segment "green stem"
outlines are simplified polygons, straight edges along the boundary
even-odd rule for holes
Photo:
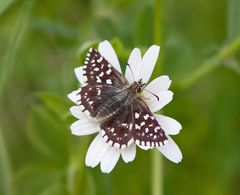
[[[163,193],[163,171],[162,166],[163,166],[162,162],[162,158],[158,151],[157,150],[153,150],[151,156],[152,154],[152,180],[151,187],[152,195],[162,195]],[[154,40],[155,44],[160,45],[162,42],[162,0],[155,0],[154,11]],[[162,71],[162,57],[161,57],[156,66],[154,72],[153,77],[156,77],[160,75]]]
[[[159,151],[156,150],[152,150],[152,195],[162,195],[163,193],[163,166],[162,157],[159,152]]]
[[[196,68],[196,70],[189,75],[189,76],[182,80],[181,84],[180,82],[180,87],[183,89],[189,88],[190,87],[197,81],[207,74],[216,69],[221,63],[222,65],[222,61],[226,60],[229,56],[233,55],[240,47],[240,36],[235,39],[229,44],[221,49],[220,51],[211,58],[207,60],[202,64]]]

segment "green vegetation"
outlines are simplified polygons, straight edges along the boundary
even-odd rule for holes
[[[240,16],[238,0],[201,1],[153,0],[138,1],[134,0],[61,0],[57,1],[13,0],[0,0],[0,195],[7,195],[56,195],[84,195],[161,194],[215,194],[219,195],[240,194],[240,157],[239,153],[240,143]],[[109,40],[115,48],[124,70],[131,49],[138,46],[143,52],[154,43],[162,45],[157,67],[154,72],[153,77],[163,74],[169,75],[174,82],[171,88],[175,95],[173,101],[163,109],[163,113],[180,121],[183,127],[182,132],[174,138],[183,153],[183,162],[177,165],[164,158],[160,158],[160,154],[138,149],[136,158],[133,163],[125,164],[121,159],[111,174],[102,174],[99,168],[92,169],[85,166],[85,155],[93,136],[78,137],[71,135],[69,126],[75,119],[69,114],[69,109],[72,104],[66,97],[68,93],[77,88],[79,84],[74,74],[73,69],[83,63],[87,49],[106,39]]]

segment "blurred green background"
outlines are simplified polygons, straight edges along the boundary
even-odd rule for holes
[[[74,118],[70,115],[68,110],[72,104],[65,96],[79,86],[73,71],[74,67],[80,65],[88,48],[106,39],[111,41],[124,67],[132,48],[139,47],[143,52],[154,43],[162,45],[158,65],[154,72],[154,77],[166,73],[173,81],[172,89],[175,94],[173,102],[163,109],[164,113],[180,121],[183,126],[182,132],[174,138],[183,152],[183,162],[177,165],[163,158],[163,194],[205,194],[216,195],[240,194],[240,44],[240,0],[221,0],[217,1],[167,0],[64,0],[53,1],[41,0],[0,0],[0,195],[28,195],[37,194],[46,195],[59,194],[102,195],[122,194],[141,195],[150,194],[152,190],[152,152],[138,149],[135,161],[126,165],[121,159],[111,174],[102,174],[99,168],[92,169],[85,166],[84,161],[87,149],[93,136],[78,137],[71,135],[69,127]]]

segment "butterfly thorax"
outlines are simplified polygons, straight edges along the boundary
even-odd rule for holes
[[[142,79],[141,79],[137,82],[138,81],[134,81],[130,86],[129,84],[129,89],[131,90],[134,95],[138,95],[141,94],[141,93],[143,90],[144,85],[145,87],[145,83],[142,83]]]
[[[127,85],[125,86],[121,89],[116,89],[118,88],[108,86],[109,90],[108,89],[107,93],[103,94],[102,97],[106,97],[102,104],[97,111],[96,117],[94,117],[98,120],[103,121],[109,117],[110,116],[114,114],[123,107],[130,106],[131,106],[132,102],[133,101],[135,97],[140,96],[140,95],[142,91],[142,84],[139,83],[139,82],[135,82],[130,85]]]

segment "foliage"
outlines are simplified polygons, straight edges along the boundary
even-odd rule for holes
[[[128,165],[120,161],[112,173],[108,175],[102,174],[98,168],[93,169],[85,167],[84,160],[92,136],[78,137],[70,135],[69,125],[75,120],[69,113],[69,109],[72,104],[65,95],[79,86],[73,72],[74,67],[79,66],[84,60],[85,53],[90,46],[97,46],[98,42],[106,39],[111,41],[124,68],[132,48],[139,47],[143,53],[151,44],[161,43],[161,51],[157,69],[153,75],[167,74],[172,78],[175,97],[172,103],[164,109],[164,114],[169,115],[179,120],[183,126],[183,130],[176,140],[183,152],[183,162],[177,165],[163,159],[164,194],[240,194],[239,184],[240,180],[239,132],[240,98],[240,52],[240,39],[239,0],[221,0],[217,2],[205,0],[200,1],[152,0],[139,1],[113,0],[81,0],[37,1],[27,0],[11,1],[1,0],[0,5],[0,151],[0,194],[75,194],[110,194],[151,194],[151,152],[138,150],[136,160]]]

